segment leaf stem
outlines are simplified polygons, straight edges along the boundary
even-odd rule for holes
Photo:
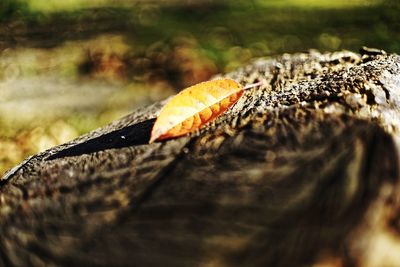
[[[247,90],[258,86],[262,85],[262,83],[264,82],[260,81],[259,82],[247,85],[243,88],[243,90]]]

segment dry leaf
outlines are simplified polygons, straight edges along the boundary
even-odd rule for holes
[[[244,88],[240,84],[233,80],[229,79],[221,79],[204,82],[185,89],[172,98],[162,109],[153,127],[150,140],[150,143],[160,140],[172,138],[184,135],[202,127],[208,122],[214,119],[223,113],[240,99],[243,93]]]

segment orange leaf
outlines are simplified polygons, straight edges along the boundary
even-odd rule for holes
[[[233,80],[229,79],[219,79],[200,83],[185,89],[172,98],[162,109],[153,127],[149,143],[160,140],[172,138],[184,135],[202,127],[208,122],[214,119],[223,113],[240,99],[243,93],[244,88],[240,84]]]

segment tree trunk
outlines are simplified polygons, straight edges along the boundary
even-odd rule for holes
[[[303,54],[285,55],[272,59],[262,59],[244,68],[225,75],[245,85],[263,80],[263,86],[248,90],[234,107],[206,127],[188,136],[147,145],[154,120],[163,103],[138,110],[106,127],[94,131],[71,142],[51,149],[30,158],[3,177],[0,182],[0,265],[13,266],[89,266],[323,266],[400,266],[400,191],[399,187],[400,73],[400,56],[364,48],[361,55],[349,52],[342,52],[321,54],[315,51]]]

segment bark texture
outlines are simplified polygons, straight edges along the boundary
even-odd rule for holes
[[[376,50],[364,49],[361,54],[349,52],[321,53],[314,51],[259,60],[244,68],[225,75],[245,84],[264,81],[264,85],[247,91],[234,107],[205,128],[188,136],[147,145],[152,124],[163,103],[138,110],[106,127],[96,130],[69,143],[56,147],[30,158],[3,177],[0,182],[0,265],[15,266],[239,266],[330,266],[400,266],[400,192],[399,185],[400,81],[400,57]]]

